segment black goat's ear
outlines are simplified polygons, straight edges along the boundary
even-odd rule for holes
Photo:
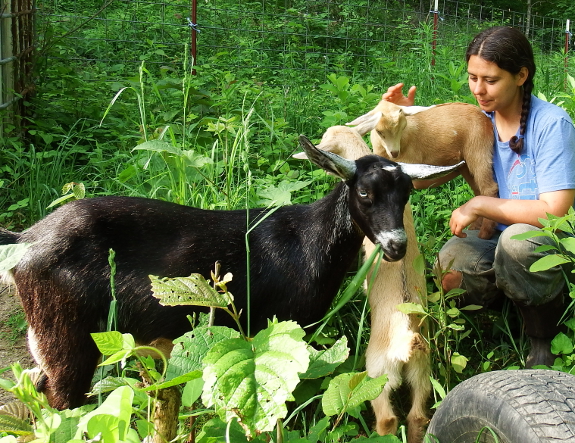
[[[354,177],[356,170],[356,166],[355,161],[348,160],[336,154],[316,148],[304,135],[300,135],[299,142],[307,157],[310,161],[328,172],[333,174],[347,181]]]

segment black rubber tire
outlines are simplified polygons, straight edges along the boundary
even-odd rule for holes
[[[488,372],[472,377],[456,386],[444,399],[434,415],[429,425],[425,441],[447,443],[501,442],[506,443],[575,442],[575,376],[565,373],[547,370],[511,370]],[[495,440],[489,430],[484,429],[479,440],[478,435],[486,426],[497,434],[498,440]]]

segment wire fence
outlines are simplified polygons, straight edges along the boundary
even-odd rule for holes
[[[241,1],[217,0],[195,4],[195,0],[177,0],[168,2],[135,0],[109,0],[97,8],[95,1],[77,1],[45,0],[39,10],[39,29],[41,46],[68,41],[74,52],[61,55],[61,59],[68,59],[104,63],[111,65],[139,63],[141,56],[153,54],[159,57],[150,57],[150,62],[162,63],[161,56],[175,57],[195,43],[197,64],[220,62],[224,66],[260,69],[316,69],[331,70],[336,63],[343,70],[373,71],[386,50],[401,50],[412,41],[421,24],[432,27],[434,8],[420,3],[420,10],[414,9],[407,1],[387,0],[382,1],[356,0],[337,2],[326,0]],[[469,37],[488,24],[504,24],[518,27],[528,34],[537,49],[543,52],[563,50],[565,37],[565,21],[556,18],[534,16],[450,0],[442,0],[437,7],[438,23],[435,43],[439,50],[461,52]],[[429,45],[433,44],[431,32]]]
[[[538,54],[557,53],[564,50],[566,41],[570,40],[564,20],[490,8],[452,0],[441,0],[434,5],[423,2],[416,3],[405,0],[348,0],[335,2],[331,0],[213,0],[195,3],[197,0],[153,1],[149,0],[45,0],[37,6],[36,28],[19,29],[13,26],[12,42],[22,41],[22,35],[36,34],[37,66],[58,64],[84,69],[101,69],[114,79],[133,72],[144,58],[148,66],[180,63],[186,52],[192,53],[197,65],[207,65],[230,70],[251,70],[254,76],[263,75],[274,77],[277,82],[288,83],[303,71],[313,71],[320,75],[328,72],[379,75],[392,69],[401,70],[403,53],[420,52],[423,57],[442,58],[445,54],[462,53],[471,36],[487,26],[501,24],[518,27],[528,34]],[[13,88],[19,94],[31,88],[30,80],[19,79],[13,84],[6,84],[7,75],[2,76],[3,90]],[[24,60],[23,49],[18,53],[2,54],[3,59],[11,57]],[[24,71],[12,64],[15,77],[22,76]],[[31,0],[11,0],[12,4],[31,4]],[[0,107],[9,105],[4,94]],[[1,0],[5,12],[8,0]],[[2,16],[15,22],[17,18]]]

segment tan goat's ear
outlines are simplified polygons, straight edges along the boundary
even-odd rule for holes
[[[428,107],[418,106],[400,106],[405,115],[413,115],[430,109],[436,106],[434,105]]]
[[[345,124],[348,126],[352,126],[356,125],[355,128],[360,135],[362,136],[373,130],[379,121],[382,117],[382,112],[376,112],[372,114],[369,113],[359,117],[351,122]]]
[[[303,160],[308,159],[307,154],[305,152],[301,152],[299,153],[293,154],[292,157],[297,159],[301,159]]]

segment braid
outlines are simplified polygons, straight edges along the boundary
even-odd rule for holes
[[[529,113],[531,101],[531,93],[534,87],[532,78],[524,83],[523,88],[523,102],[520,121],[520,137],[514,136],[509,140],[509,145],[512,150],[518,154],[520,154],[523,148],[524,142],[524,136],[526,129],[527,120]]]

